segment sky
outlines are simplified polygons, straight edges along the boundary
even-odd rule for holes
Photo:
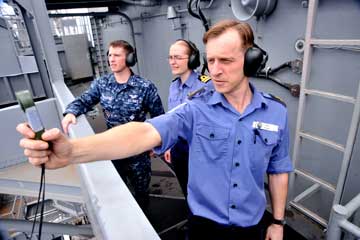
[[[15,15],[15,14],[12,7],[11,7],[7,4],[2,1],[4,0],[0,0],[0,9],[1,7],[0,15],[4,15],[2,14],[9,15]]]

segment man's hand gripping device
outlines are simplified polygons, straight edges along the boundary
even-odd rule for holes
[[[28,122],[31,128],[35,133],[35,140],[41,140],[41,137],[45,130],[43,125],[38,111],[34,103],[32,96],[28,90],[23,90],[25,91],[20,91],[15,93],[17,99],[21,108],[24,112],[26,116]],[[40,202],[41,193],[42,193],[42,197],[40,217],[39,224],[38,239],[40,240],[41,238],[43,218],[44,209],[45,195],[45,167],[43,163],[41,166],[41,175],[40,186],[37,203],[34,220],[31,233],[30,239],[32,239],[33,233],[34,233],[35,225],[38,213],[38,209]]]

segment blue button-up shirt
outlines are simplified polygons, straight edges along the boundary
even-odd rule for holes
[[[179,105],[187,100],[188,96],[188,94],[193,92],[205,86],[209,88],[213,88],[212,85],[212,81],[210,80],[206,83],[199,80],[199,74],[193,71],[192,71],[187,80],[183,83],[181,81],[180,77],[175,78],[172,82],[169,88],[168,106],[168,110],[170,110]]]
[[[287,108],[268,95],[259,92],[250,84],[253,93],[251,102],[242,114],[235,110],[227,101],[222,94],[213,91],[209,91],[194,99],[179,106],[166,114],[148,121],[155,127],[161,136],[162,145],[156,148],[155,152],[160,153],[173,146],[179,136],[187,140],[189,144],[189,165],[188,204],[193,214],[204,217],[225,225],[233,225],[245,227],[257,224],[263,215],[266,205],[266,200],[264,190],[264,173],[274,174],[293,171],[289,155],[289,135],[287,115]],[[257,126],[256,122],[275,127],[268,130]]]
[[[211,80],[207,81],[208,82],[203,82],[199,80],[200,74],[192,70],[191,73],[186,81],[183,84],[180,77],[175,78],[172,82],[169,88],[168,106],[168,110],[172,109],[186,101],[187,101],[189,94],[199,90],[199,89],[204,88],[204,90],[208,90],[213,89],[213,85]],[[181,158],[188,155],[188,146],[187,142],[183,139],[179,139],[178,143],[172,147],[172,158]]]
[[[152,82],[137,75],[131,75],[127,82],[122,84],[118,83],[115,78],[113,73],[109,74],[94,80],[89,89],[67,106],[64,114],[71,113],[78,116],[91,110],[93,106],[100,102],[102,107],[107,126],[109,128],[132,121],[146,121],[146,114],[149,113],[151,117],[155,117],[164,113],[164,111],[160,97],[155,86]]]

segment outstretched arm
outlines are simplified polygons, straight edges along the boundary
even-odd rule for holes
[[[34,134],[30,128],[25,124],[19,124],[17,129],[24,137],[20,142],[20,146],[24,148],[24,154],[29,157],[29,161],[34,165],[38,165],[45,164],[46,168],[54,169],[66,166],[73,163],[82,163],[106,159],[120,159],[142,153],[155,147],[161,144],[161,138],[159,133],[150,123],[130,122],[130,123],[119,126],[102,133],[79,139],[74,139],[70,140],[57,129],[52,129],[45,132],[42,136],[43,141],[37,140],[33,140]],[[51,142],[51,148],[50,150],[47,142]]]

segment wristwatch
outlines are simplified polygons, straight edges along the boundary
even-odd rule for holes
[[[284,226],[286,224],[286,220],[284,219],[279,220],[279,219],[272,218],[272,219],[271,223],[274,224]]]

